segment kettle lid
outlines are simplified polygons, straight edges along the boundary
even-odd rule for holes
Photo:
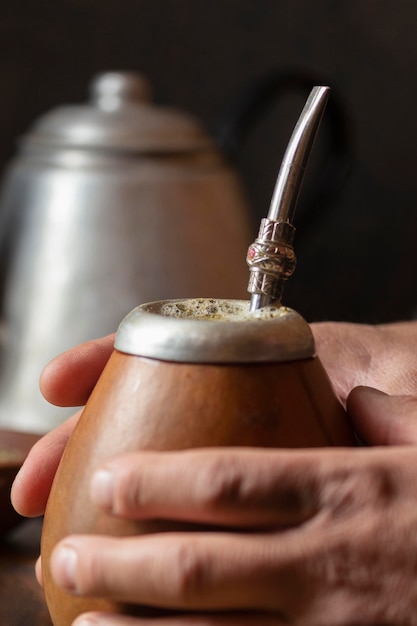
[[[107,150],[149,153],[166,153],[213,149],[214,141],[207,135],[202,126],[194,117],[171,108],[154,105],[151,100],[151,88],[147,79],[142,75],[132,72],[107,72],[94,77],[90,87],[90,102],[82,105],[61,106],[37,119],[24,142],[44,146]]]

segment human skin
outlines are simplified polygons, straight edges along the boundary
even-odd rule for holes
[[[103,596],[183,610],[183,617],[152,620],[153,626],[200,626],[292,624],[309,626],[379,624],[417,625],[417,494],[417,397],[402,394],[417,394],[415,382],[417,327],[414,323],[378,327],[324,324],[313,326],[318,351],[362,441],[372,447],[312,450],[216,449],[166,453],[131,454],[108,462],[92,479],[91,496],[93,503],[114,515],[142,519],[159,517],[192,521],[225,528],[222,532],[171,533],[125,539],[74,536],[63,539],[52,556],[52,570],[57,582],[74,594]],[[84,403],[112,349],[112,336],[99,342],[90,343],[60,357],[45,370],[40,384],[48,399],[65,404]],[[26,515],[42,514],[55,470],[76,419],[76,415],[35,446],[16,480],[12,495],[16,508]],[[78,618],[75,625],[98,624],[105,626],[147,625],[144,619],[95,614]],[[365,383],[399,395],[391,397],[376,390],[357,386]],[[185,615],[188,610],[198,611],[200,615]],[[83,389],[77,383],[82,377]]]
[[[360,385],[375,387],[388,394],[401,395],[417,395],[417,321],[379,325],[364,325],[335,322],[324,322],[311,325],[315,340],[317,351],[333,383],[335,391],[344,404],[348,395],[353,388]]]

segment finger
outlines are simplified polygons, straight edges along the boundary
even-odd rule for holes
[[[36,562],[35,567],[35,572],[36,578],[40,586],[43,586],[42,567],[41,557],[39,557]]]
[[[289,623],[280,618],[278,614],[274,614],[268,615],[264,613],[255,612],[251,613],[237,613],[229,612],[226,614],[216,612],[212,614],[190,614],[182,613],[178,616],[146,619],[148,618],[131,617],[125,615],[94,612],[82,614],[73,622],[72,626],[238,626],[284,626]]]
[[[104,613],[92,612],[81,615],[73,622],[72,626],[238,626],[284,626],[289,623],[280,619],[277,614],[267,615],[260,613],[247,614],[247,613],[210,614],[188,615],[183,613],[179,616],[149,619]]]
[[[402,490],[410,477],[405,478],[405,470],[412,474],[415,463],[414,447],[406,448],[374,448],[371,454],[368,448],[331,448],[308,450],[279,450],[226,448],[168,452],[143,452],[114,458],[104,466],[104,473],[96,474],[92,482],[91,497],[93,501],[115,515],[135,519],[158,519],[188,521],[193,523],[253,530],[258,529],[281,529],[313,522],[324,511],[344,516],[374,505],[383,494]]]
[[[56,357],[45,367],[41,375],[40,382],[41,391],[48,401],[59,406],[80,406],[85,404],[113,350],[115,334],[111,334],[101,339],[84,343]]]
[[[306,539],[301,539],[302,551],[298,536],[280,541],[276,536],[267,534],[183,533],[167,533],[119,539],[93,536],[71,536],[58,544],[51,556],[51,572],[57,584],[75,595],[110,598],[114,600],[169,609],[209,611],[234,610],[263,610],[281,612],[283,602],[287,605],[299,600],[304,585],[302,581],[303,559],[308,551]]]
[[[370,387],[356,387],[349,396],[347,403],[347,409],[355,429],[362,440],[371,445],[417,445],[417,396],[391,396]]]
[[[11,498],[14,508],[22,515],[29,517],[39,516],[43,514],[55,474],[63,452],[69,438],[79,418],[81,412],[77,412],[74,416],[46,435],[33,446],[16,477],[11,490]]]
[[[107,462],[93,477],[91,485],[91,498],[96,505],[117,516],[134,519],[155,518],[165,518],[241,527],[286,526],[302,522],[312,517],[317,509],[317,473],[310,471],[314,461],[306,452],[280,451],[270,451],[263,449],[224,449],[217,449],[159,453],[144,452],[121,456]]]

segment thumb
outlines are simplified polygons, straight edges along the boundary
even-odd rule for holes
[[[360,438],[368,445],[417,445],[417,396],[390,396],[376,389],[369,387],[355,387],[347,398],[347,411],[355,429]]]

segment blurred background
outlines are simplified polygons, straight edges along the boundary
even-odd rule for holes
[[[297,211],[295,246],[299,264],[285,291],[285,302],[310,320],[333,319],[373,323],[414,317],[417,305],[417,175],[417,121],[415,113],[417,40],[415,36],[417,5],[414,0],[210,0],[36,0],[16,0],[4,4],[0,12],[1,69],[2,85],[0,104],[0,166],[2,170],[16,152],[17,142],[38,116],[60,105],[86,101],[91,77],[106,70],[134,70],[144,73],[152,83],[156,103],[177,107],[198,117],[223,148],[241,177],[251,208],[254,238],[260,217],[266,214],[283,152],[310,88],[317,80],[332,87],[331,107],[322,128]]]

